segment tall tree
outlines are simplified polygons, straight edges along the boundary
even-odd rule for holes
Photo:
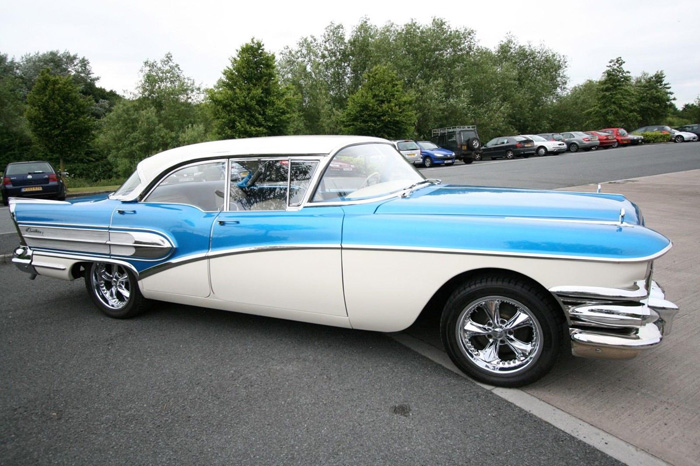
[[[624,67],[625,62],[620,56],[610,61],[607,68],[599,82],[599,86],[596,103],[591,110],[591,115],[597,127],[603,128],[608,127],[637,127],[639,116],[635,110],[635,98],[631,75]]]
[[[658,71],[653,74],[643,73],[634,80],[635,107],[639,117],[638,123],[640,126],[656,124],[660,122],[665,122],[674,106],[673,103],[674,98],[663,71]]]
[[[364,82],[358,91],[350,96],[345,114],[346,133],[351,134],[368,135],[393,139],[414,136],[415,129],[416,115],[413,109],[414,100],[412,95],[404,91],[402,84],[394,72],[385,66],[379,65],[366,73]]]
[[[118,103],[113,112],[103,119],[96,143],[99,151],[108,156],[120,175],[128,175],[140,160],[155,153],[178,146],[211,139],[211,121],[201,102],[202,93],[191,78],[187,77],[169,52],[160,60],[146,60],[140,72],[140,79],[132,99],[126,99]]]
[[[89,113],[91,103],[80,94],[73,80],[69,77],[54,75],[46,68],[39,75],[32,90],[27,97],[27,104],[26,117],[34,138],[39,146],[50,160],[58,161],[61,171],[65,169],[64,162],[79,161],[86,152],[92,140],[94,123]]]
[[[286,134],[291,112],[291,101],[289,93],[280,83],[277,75],[274,55],[265,51],[262,42],[252,39],[250,43],[246,44],[239,49],[236,57],[231,58],[230,65],[223,72],[223,76],[208,94],[212,109],[218,134],[223,137],[232,138],[253,137]]]
[[[13,59],[9,59],[6,54],[0,54],[0,169],[3,169],[8,162],[20,160],[30,155],[31,139],[24,115],[26,107],[23,96],[23,87],[18,74],[17,64]]]

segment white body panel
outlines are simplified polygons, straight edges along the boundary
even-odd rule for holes
[[[482,269],[500,269],[513,271],[532,278],[547,289],[557,286],[627,287],[646,276],[647,262],[634,262],[624,263],[518,257],[391,251],[346,250],[343,254],[344,279],[348,316],[353,328],[387,332],[401,331],[411,325],[437,290],[453,277],[468,271]],[[420,281],[406,279],[410,276],[420,275]]]
[[[347,317],[343,295],[343,284],[341,258],[341,252],[337,249],[310,249],[308,250],[274,250],[216,257],[209,260],[213,294],[219,300],[232,303],[233,307],[256,305],[263,308],[286,309],[292,312],[312,313]]]
[[[207,259],[203,259],[198,261],[176,266],[167,270],[148,276],[140,281],[140,288],[145,297],[149,297],[152,292],[167,293],[176,296],[207,297],[211,294],[210,289]]]

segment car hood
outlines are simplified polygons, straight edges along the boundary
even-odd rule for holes
[[[453,215],[479,217],[563,220],[600,222],[619,222],[624,209],[624,224],[642,224],[641,215],[636,206],[622,195],[566,192],[447,185],[421,189],[404,198],[400,198],[384,203],[375,212],[379,214],[430,215]]]

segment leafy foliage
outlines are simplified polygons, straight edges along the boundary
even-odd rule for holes
[[[60,169],[64,170],[64,161],[80,161],[82,156],[87,152],[93,133],[94,123],[89,113],[90,107],[90,102],[78,92],[78,89],[71,78],[51,74],[50,69],[45,69],[39,75],[32,90],[27,97],[26,117],[35,140],[47,159],[59,162]]]
[[[99,152],[106,155],[114,166],[118,175],[125,176],[133,171],[140,160],[161,151],[187,144],[211,140],[212,123],[208,113],[201,102],[202,93],[191,78],[185,76],[179,65],[174,62],[172,55],[168,53],[159,61],[146,60],[141,70],[141,78],[137,87],[137,91],[133,98],[120,101],[111,113],[102,120],[96,143]]]
[[[262,42],[253,40],[239,49],[237,56],[231,59],[231,64],[223,71],[223,76],[209,93],[209,98],[218,135],[225,138],[253,137],[285,134],[289,123],[291,98],[288,91],[280,85],[277,75],[274,55],[265,51]]]
[[[385,66],[378,65],[365,74],[365,80],[357,92],[350,96],[344,118],[346,133],[351,134],[376,136],[391,139],[402,138],[413,134],[416,120],[416,115],[413,109],[413,96],[405,92],[401,83],[395,73]]]

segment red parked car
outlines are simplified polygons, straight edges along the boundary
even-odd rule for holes
[[[630,136],[624,128],[607,128],[599,130],[599,132],[607,133],[612,135],[615,137],[617,144],[612,147],[614,147],[631,145],[629,144],[635,143]]]
[[[590,135],[594,139],[598,138],[599,144],[599,148],[604,148],[617,147],[618,144],[615,138],[612,134],[595,131],[587,131],[586,133]]]

